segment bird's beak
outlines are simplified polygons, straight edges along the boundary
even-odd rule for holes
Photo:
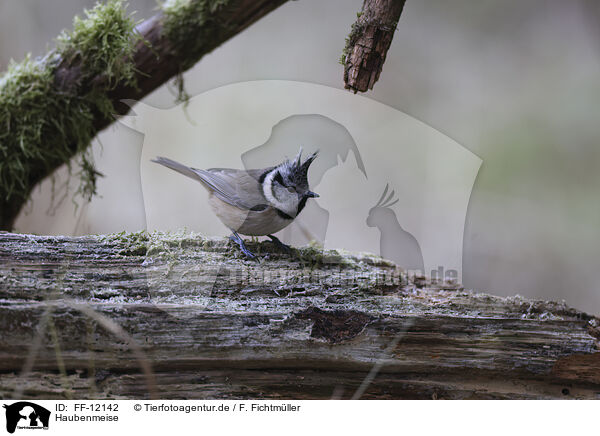
[[[305,197],[312,198],[316,198],[320,197],[320,195],[311,191],[306,191],[305,196]]]

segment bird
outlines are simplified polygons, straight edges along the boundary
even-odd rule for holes
[[[318,150],[302,161],[302,147],[299,152],[293,160],[287,159],[277,165],[260,169],[248,169],[212,168],[205,170],[193,168],[164,157],[158,157],[152,161],[200,182],[209,193],[208,202],[212,210],[222,223],[232,231],[230,238],[248,258],[257,258],[246,246],[240,234],[248,236],[268,236],[274,244],[289,252],[291,248],[279,240],[274,234],[292,223],[304,208],[308,199],[320,197],[309,189],[308,178],[308,169],[317,156]]]

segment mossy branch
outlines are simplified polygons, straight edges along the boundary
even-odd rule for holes
[[[35,60],[28,57],[20,63],[12,63],[0,80],[0,193],[0,229],[11,229],[18,214],[34,186],[62,165],[70,163],[74,157],[80,156],[83,170],[81,192],[89,197],[95,193],[95,180],[98,175],[85,152],[95,135],[114,121],[114,113],[126,113],[129,108],[120,100],[142,98],[172,78],[178,76],[215,48],[287,0],[171,0],[164,3],[160,12],[152,18],[136,24],[126,10],[122,0],[110,0],[86,12],[86,18],[75,18],[72,30],[61,33],[57,40],[56,48],[43,57]]]

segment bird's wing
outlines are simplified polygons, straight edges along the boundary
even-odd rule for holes
[[[260,170],[244,170],[220,168],[213,168],[206,170],[202,170],[189,167],[175,161],[162,157],[157,157],[153,162],[157,163],[176,171],[186,176],[194,179],[202,183],[205,188],[212,192],[220,199],[234,206],[248,210],[260,210],[268,205],[259,182],[261,175],[273,168],[268,168]]]
[[[260,174],[265,173],[258,170],[245,170],[218,168],[212,168],[208,170],[193,170],[214,193],[220,199],[230,204],[243,209],[249,209],[259,210],[267,206],[268,202],[264,196],[261,185],[259,182]]]
[[[271,166],[273,167],[269,167],[261,169],[236,170],[224,168],[210,168],[206,171],[212,172],[231,171],[245,171],[249,175],[261,183],[264,175],[276,168],[276,166]]]

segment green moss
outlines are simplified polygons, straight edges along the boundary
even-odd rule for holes
[[[36,160],[50,168],[58,162],[67,162],[73,154],[68,144],[75,144],[78,149],[82,143],[89,143],[91,138],[88,132],[91,127],[92,118],[90,113],[80,101],[73,100],[54,89],[52,72],[43,63],[34,61],[28,56],[21,64],[11,63],[7,71],[0,81],[0,163],[0,189],[5,200],[15,196],[26,197],[29,187],[29,179],[31,168],[27,160]],[[76,119],[72,119],[69,114],[71,111],[77,113]]]
[[[57,39],[57,49],[63,59],[69,64],[80,60],[84,78],[90,78],[101,74],[105,80],[104,89],[112,89],[118,84],[135,85],[135,69],[133,63],[133,54],[135,43],[139,37],[134,32],[135,22],[126,12],[122,0],[111,0],[104,4],[97,4],[93,9],[85,11],[86,18],[75,17],[72,31],[64,30]]]
[[[314,267],[322,265],[324,262],[323,248],[318,246],[308,245],[309,246],[301,247],[296,249],[299,259],[309,267]]]
[[[228,4],[230,0],[167,0],[162,7],[165,16],[163,26],[164,35],[172,44],[177,55],[182,61],[179,72],[173,82],[176,89],[176,103],[184,102],[186,106],[191,96],[186,92],[183,76],[183,72],[191,67],[204,55],[216,47],[222,39],[220,34],[225,32],[228,27],[214,18],[217,11]]]
[[[95,169],[92,154],[89,148],[81,154],[80,168],[82,169],[75,175],[81,180],[78,190],[77,190],[74,196],[80,196],[85,199],[90,200],[96,193],[97,181],[98,177],[103,177],[103,175]]]
[[[225,35],[231,32],[231,27],[227,23],[217,20],[217,12],[229,4],[232,0],[168,0],[161,6],[164,14],[163,29],[163,36],[169,40],[174,48],[175,54],[181,59],[180,72],[174,81],[178,91],[177,100],[187,102],[189,96],[185,91],[182,73],[193,66],[203,55],[213,50],[225,39]]]
[[[98,113],[108,118],[114,113],[113,106],[106,92],[120,84],[135,85],[135,73],[132,58],[135,43],[139,37],[134,32],[135,22],[126,14],[122,0],[111,0],[104,4],[99,4],[85,13],[87,18],[75,17],[72,31],[65,31],[57,38],[57,48],[42,59],[33,60],[29,56],[20,63],[11,63],[7,71],[0,79],[0,167],[0,199],[7,201],[26,198],[32,188],[31,181],[39,174],[47,174],[61,164],[70,162],[73,156],[78,156],[81,161],[81,171],[82,187],[77,191],[88,198],[95,193],[95,180],[98,175],[85,151],[96,133],[93,120]],[[74,65],[80,65],[80,72],[66,88],[57,86],[55,79],[56,68]]]
[[[148,253],[150,241],[150,235],[145,231],[131,233],[125,232],[99,236],[98,239],[102,242],[115,247],[118,253],[123,256],[143,256]]]
[[[361,12],[357,12],[357,20],[352,24],[350,33],[345,39],[345,45],[339,60],[340,64],[345,66],[347,57],[354,46],[360,34],[364,28],[364,24],[360,23],[359,25],[360,17],[364,14]]]

